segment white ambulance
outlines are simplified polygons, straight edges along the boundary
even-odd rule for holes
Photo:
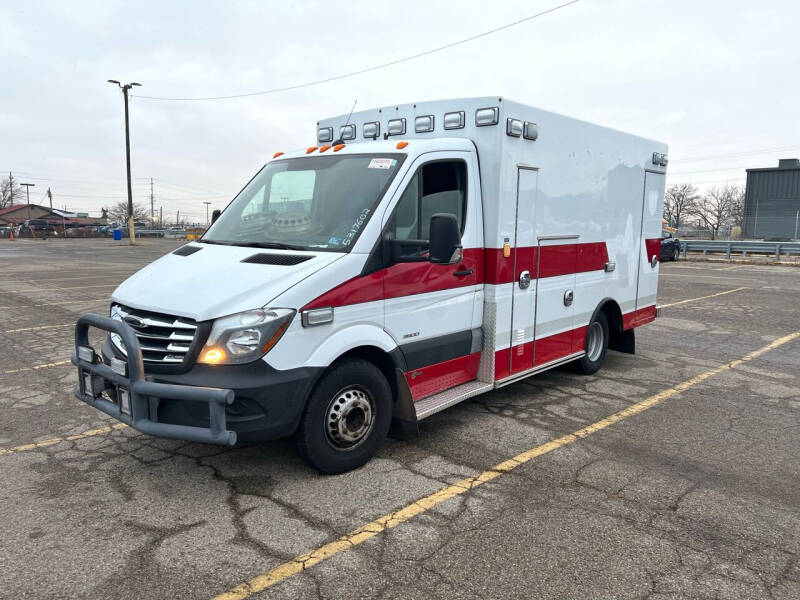
[[[392,425],[401,433],[414,434],[418,421],[459,402],[564,363],[590,375],[602,365],[608,348],[633,353],[635,328],[655,319],[667,148],[662,144],[494,96],[389,106],[319,121],[316,145],[296,151],[276,153],[215,220],[204,236],[155,261],[122,283],[113,294],[109,317],[83,315],[77,323],[74,361],[80,373],[76,396],[142,432],[164,437],[232,445],[295,435],[300,455],[322,472],[337,473],[360,466],[378,451]],[[111,332],[99,353],[88,344],[87,329],[95,326]]]

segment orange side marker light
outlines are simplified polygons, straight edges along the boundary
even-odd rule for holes
[[[311,146],[313,147],[309,147],[306,151],[306,154],[309,154],[315,151],[318,147],[316,146]]]
[[[336,152],[337,152],[342,149],[345,148],[345,144],[338,144],[333,147],[333,151]]]
[[[273,156],[273,159],[278,157],[284,154],[285,153],[281,151],[277,151]]]
[[[397,143],[396,148],[399,149],[403,149],[408,146],[409,143],[406,141],[401,141]]]
[[[329,145],[325,145],[319,148],[319,152],[322,153],[326,151],[332,147]]]

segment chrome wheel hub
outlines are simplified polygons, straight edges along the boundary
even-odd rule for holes
[[[587,333],[586,350],[587,357],[592,363],[599,359],[603,349],[603,329],[599,322],[594,322],[589,325],[589,328]]]
[[[352,449],[364,441],[373,427],[374,417],[373,402],[366,392],[359,388],[351,387],[344,389],[337,394],[330,403],[326,415],[325,427],[328,440],[335,447],[339,449]]]

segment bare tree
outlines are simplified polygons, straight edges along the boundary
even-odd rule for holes
[[[743,192],[741,186],[727,184],[720,187],[710,188],[691,212],[698,218],[700,224],[710,232],[712,240],[717,239],[720,229],[726,226],[732,226],[736,217],[737,208],[743,201]]]
[[[0,184],[0,209],[15,204],[23,203],[24,194],[21,188],[11,173],[9,173],[8,177],[2,180]]]
[[[731,220],[733,225],[736,226],[743,227],[744,223],[745,193],[745,188],[742,186],[731,186],[737,190],[737,192],[732,201],[731,212]]]
[[[116,205],[102,209],[112,221],[122,224],[126,224],[128,217],[128,206],[127,201],[119,201]],[[133,216],[135,221],[149,221],[149,212],[142,204],[133,204]]]
[[[683,218],[693,212],[697,205],[699,198],[698,190],[693,184],[677,184],[669,187],[666,192],[664,206],[664,215],[669,225],[676,228],[680,227]]]

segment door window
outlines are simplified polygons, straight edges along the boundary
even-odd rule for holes
[[[433,215],[439,213],[447,213],[455,215],[463,235],[465,223],[467,189],[466,164],[463,160],[435,161],[422,166],[415,174],[399,201],[395,211],[391,227],[396,239],[428,241],[430,220]]]

